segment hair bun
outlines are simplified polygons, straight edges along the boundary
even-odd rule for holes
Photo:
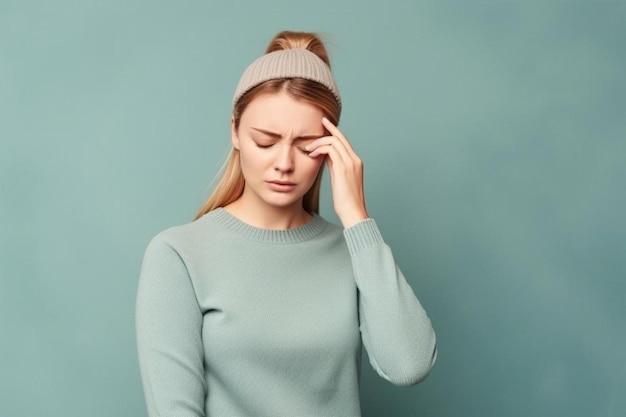
[[[265,52],[266,54],[272,52],[291,49],[305,49],[315,54],[330,67],[330,60],[326,49],[320,38],[316,33],[306,32],[282,31],[275,36],[270,42]]]

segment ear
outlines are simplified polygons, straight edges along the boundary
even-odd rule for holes
[[[234,117],[231,117],[231,140],[232,144],[235,149],[239,150],[239,139],[237,133],[237,129],[235,128],[235,124]]]

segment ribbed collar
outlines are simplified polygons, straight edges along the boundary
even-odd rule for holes
[[[317,214],[313,214],[312,219],[306,224],[295,228],[282,230],[264,229],[249,225],[222,208],[217,208],[208,213],[204,217],[206,220],[213,221],[227,228],[233,232],[251,240],[260,241],[268,243],[295,243],[309,240],[317,236],[327,227],[328,223],[321,217]]]

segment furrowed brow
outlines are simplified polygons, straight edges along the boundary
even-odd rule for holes
[[[258,132],[266,135],[276,139],[280,139],[282,137],[280,134],[262,129],[253,127],[251,127],[251,129]]]
[[[283,136],[278,133],[259,128],[251,127],[251,129],[258,132],[266,135],[271,137],[275,139],[281,139],[282,137]],[[311,140],[317,139],[323,136],[324,134],[320,135],[316,134],[312,134],[310,135],[303,135],[296,137],[293,139],[294,141]]]

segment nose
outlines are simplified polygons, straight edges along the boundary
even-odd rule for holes
[[[281,145],[277,149],[277,153],[274,165],[274,169],[277,171],[284,172],[288,173],[293,171],[294,169],[293,147],[288,144]]]

